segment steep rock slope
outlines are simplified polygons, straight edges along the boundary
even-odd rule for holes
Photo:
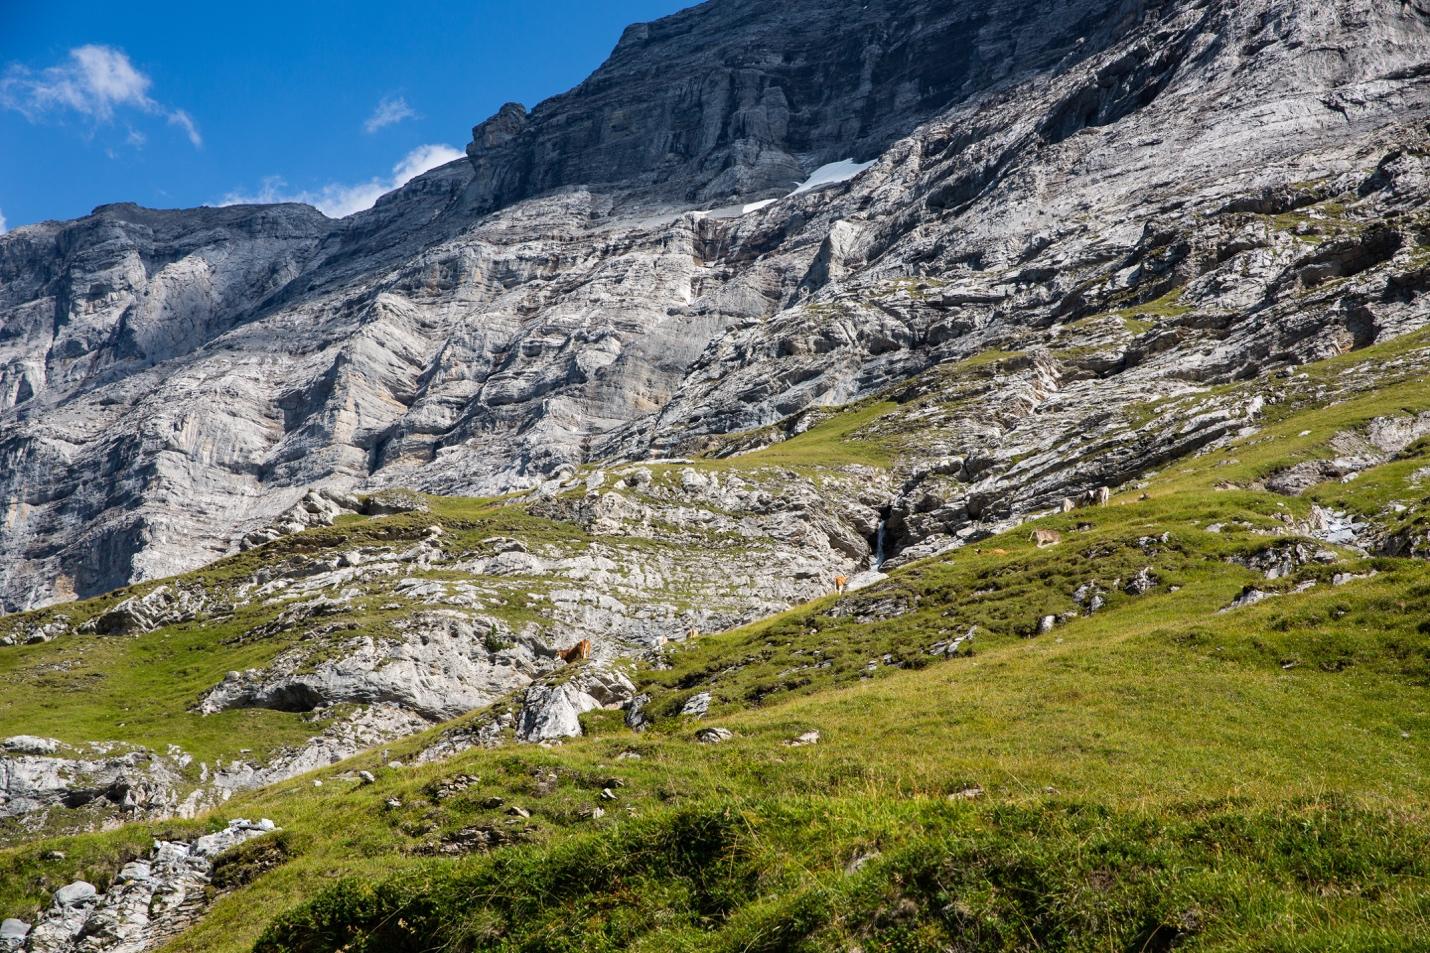
[[[22,229],[4,239],[0,479],[7,510],[0,528],[0,598],[7,610],[40,604],[200,565],[291,504],[310,484],[418,483],[431,488],[489,492],[529,484],[560,463],[580,459],[588,440],[662,406],[700,350],[732,324],[776,312],[793,276],[751,265],[768,247],[729,251],[723,226],[678,215],[670,200],[723,199],[783,191],[824,160],[872,155],[944,104],[1056,63],[1087,34],[1106,36],[1134,25],[1142,4],[1076,3],[996,8],[965,3],[765,5],[726,0],[629,32],[610,62],[587,84],[518,120],[510,110],[478,136],[490,150],[419,178],[373,210],[338,224],[301,209],[154,212],[111,206],[80,222]],[[589,182],[604,186],[541,198],[484,220],[477,213],[544,190]],[[678,64],[694,85],[674,92],[663,81]],[[747,280],[721,298],[718,292],[738,273]]]
[[[1070,61],[1123,33],[1160,3],[1143,0],[999,0],[976,4],[955,0],[878,1],[857,3],[763,3],[758,0],[715,0],[658,22],[630,27],[608,62],[580,86],[530,112],[514,103],[475,129],[468,151],[477,172],[469,197],[481,208],[505,204],[562,186],[646,186],[667,199],[694,200],[784,193],[811,168],[851,156],[871,159],[894,138],[955,101]]]
[[[1412,5],[1182,4],[1074,70],[954,109],[897,146],[842,194],[821,204],[813,231],[826,236],[793,304],[768,321],[746,323],[710,345],[666,408],[617,435],[601,452],[637,455],[719,449],[725,434],[775,424],[821,404],[840,403],[937,365],[988,351],[1044,351],[1050,356],[1030,404],[990,398],[911,480],[894,509],[938,509],[899,544],[948,544],[1100,485],[1119,485],[1215,439],[1225,420],[1191,421],[1177,439],[1141,432],[1119,444],[1116,425],[1131,406],[1163,401],[1394,338],[1430,322],[1426,264],[1427,208],[1430,14]],[[802,212],[797,197],[745,217],[735,230],[747,234]]]
[[[838,403],[938,362],[1016,343],[1022,332],[1176,297],[1174,322],[1086,364],[1097,399],[1067,415],[1076,430],[1110,398],[1109,380],[1140,399],[1313,356],[1412,327],[1421,319],[1413,221],[1384,231],[1358,225],[1418,208],[1428,13],[1418,3],[1089,3],[752,4],[721,0],[629,33],[607,65],[584,86],[525,115],[511,109],[479,129],[470,162],[438,169],[344,224],[297,211],[223,214],[295,217],[300,241],[253,248],[238,308],[204,298],[178,314],[105,299],[113,263],[81,254],[42,266],[52,225],[20,230],[0,242],[28,278],[11,283],[5,328],[22,328],[4,373],[13,390],[2,437],[4,604],[16,609],[198,566],[290,506],[314,483],[488,494],[530,485],[559,466],[596,456],[660,454],[707,436],[770,423],[817,403]],[[742,216],[746,200],[776,196],[820,162],[870,155],[947,103],[951,110],[900,142],[853,186],[813,190]],[[1273,226],[1260,238],[1245,233],[1318,204],[1355,205],[1324,249]],[[147,211],[115,207],[61,231],[66,249],[117,228],[145,259]],[[54,338],[36,314],[93,314],[82,345]],[[693,88],[651,89],[678,62],[710,81],[711,99],[688,104]],[[926,277],[939,286],[914,300],[889,282]],[[129,298],[188,300],[146,280]],[[183,250],[171,273],[208,267]],[[1313,283],[1325,302],[1306,312],[1298,304]],[[1383,283],[1339,295],[1338,279]],[[1079,473],[1067,488],[1124,474]],[[1207,241],[1209,216],[1225,237]]]

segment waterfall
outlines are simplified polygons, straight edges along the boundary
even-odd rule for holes
[[[870,567],[871,571],[877,572],[881,570],[886,558],[886,548],[887,518],[881,518],[878,527],[875,551],[871,559]]]

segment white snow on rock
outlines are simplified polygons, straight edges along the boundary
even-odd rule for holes
[[[736,218],[762,210],[782,200],[826,186],[848,181],[874,165],[874,161],[859,163],[851,158],[828,164],[816,169],[806,180],[785,196],[693,213],[698,220],[707,218],[720,220]]]
[[[858,163],[851,158],[828,164],[819,168],[803,183],[797,187],[790,195],[798,195],[828,185],[850,180],[872,166],[874,161]]]

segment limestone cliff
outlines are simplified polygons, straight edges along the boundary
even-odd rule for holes
[[[486,494],[531,486],[567,463],[680,452],[887,386],[940,363],[994,348],[1044,348],[1050,356],[1036,415],[1021,436],[985,415],[947,455],[984,459],[940,517],[902,541],[910,547],[1087,487],[1132,478],[1166,454],[1123,446],[1115,465],[1066,460],[1066,433],[1095,433],[1107,408],[1256,374],[1415,329],[1424,323],[1425,118],[1430,112],[1430,15],[1423,3],[1302,0],[1014,3],[713,0],[662,22],[631,28],[609,61],[581,87],[529,111],[511,107],[477,129],[469,159],[423,175],[367,212],[337,223],[297,206],[161,212],[111,205],[80,221],[18,228],[0,242],[0,602],[13,611],[196,567],[231,549],[318,485]],[[1158,312],[1093,342],[1054,341],[1061,329],[1139,308]],[[861,176],[782,198],[817,167],[842,159],[879,160]],[[1047,457],[1033,488],[1013,462]],[[891,493],[892,510],[916,505]]]

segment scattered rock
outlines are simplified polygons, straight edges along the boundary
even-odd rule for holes
[[[54,893],[53,899],[56,904],[67,907],[89,902],[97,896],[97,889],[90,883],[83,881],[77,881],[61,888]]]
[[[720,744],[733,738],[734,734],[731,730],[718,727],[707,727],[696,732],[696,739],[702,744]]]
[[[54,739],[44,738],[34,736],[20,735],[5,739],[0,745],[5,751],[18,754],[37,755],[54,755],[60,750],[60,742]]]
[[[1124,590],[1128,595],[1137,596],[1145,595],[1155,589],[1158,584],[1157,577],[1149,567],[1144,567],[1125,585]]]
[[[879,851],[862,851],[857,853],[846,865],[845,870],[845,875],[852,875],[860,871],[870,862],[880,856]]]
[[[940,655],[946,658],[955,658],[961,653],[971,657],[974,651],[973,647],[977,631],[977,626],[973,626],[963,635],[948,641],[936,643],[928,651],[933,655]]]
[[[148,857],[128,863],[116,874],[113,884],[103,893],[87,882],[78,881],[56,890],[50,907],[37,921],[20,949],[38,953],[134,953],[157,947],[193,923],[211,900],[211,877],[217,857],[251,839],[277,829],[269,820],[254,823],[240,819],[231,821],[224,830],[204,836],[193,842],[156,841]]]
[[[1233,602],[1221,609],[1218,613],[1224,613],[1255,605],[1275,595],[1255,587],[1247,587]]]
[[[687,700],[680,712],[681,716],[699,718],[707,714],[712,702],[712,695],[708,692],[702,692],[694,695]]]
[[[26,938],[31,930],[30,924],[18,919],[8,918],[0,922],[0,950],[7,951],[17,951],[22,949]]]
[[[80,627],[80,632],[104,635],[119,635],[151,632],[163,626],[194,620],[211,609],[206,593],[202,589],[167,585],[161,585],[142,595],[126,599],[108,611],[90,620]]]
[[[438,843],[425,845],[417,852],[428,855],[451,856],[485,852],[516,843],[526,838],[526,832],[503,830],[490,827],[472,826],[445,835]]]

